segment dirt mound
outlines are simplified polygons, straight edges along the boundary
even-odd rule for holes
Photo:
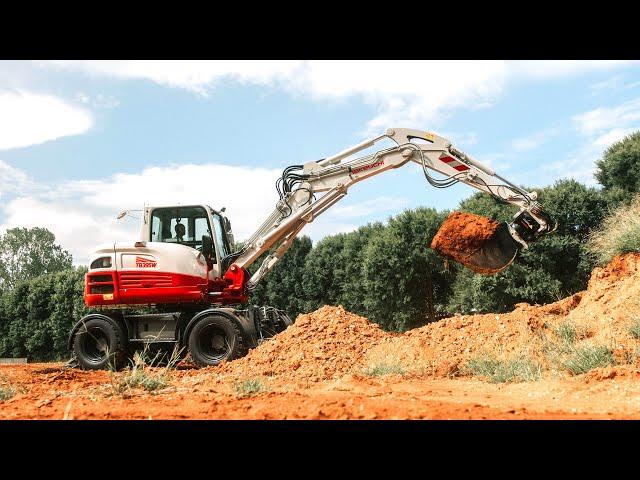
[[[458,262],[478,273],[488,274],[495,273],[496,270],[478,262],[476,254],[489,244],[490,239],[495,241],[501,224],[488,218],[473,214],[460,212],[452,212],[443,223],[431,242],[431,248],[444,257]]]
[[[365,318],[348,312],[341,307],[325,306],[314,312],[299,316],[295,323],[285,331],[250,352],[246,357],[212,369],[225,381],[258,377],[270,377],[280,384],[306,384],[339,378],[379,366],[399,366],[406,375],[443,377],[458,374],[467,360],[486,354],[501,360],[524,356],[550,367],[548,349],[551,341],[559,341],[557,330],[561,324],[570,325],[579,341],[589,345],[605,345],[610,347],[618,361],[628,361],[637,351],[637,342],[628,331],[633,310],[640,312],[640,253],[615,258],[607,267],[594,269],[587,290],[548,305],[531,305],[520,302],[512,312],[499,314],[459,315],[400,334],[385,332]]]
[[[217,374],[230,375],[239,379],[260,376],[277,376],[278,380],[293,383],[307,383],[339,378],[348,373],[367,351],[384,337],[392,335],[383,331],[376,325],[369,322],[366,318],[347,312],[341,307],[325,306],[311,313],[300,315],[292,326],[272,339],[249,352],[247,356],[233,362],[217,367]]]
[[[485,354],[502,359],[526,356],[549,368],[555,367],[549,355],[549,349],[554,341],[558,346],[563,341],[558,329],[562,327],[573,333],[575,347],[604,346],[611,349],[616,360],[619,364],[640,363],[638,342],[629,331],[635,315],[640,315],[640,254],[630,254],[617,257],[607,266],[593,270],[587,290],[550,304],[540,306],[521,303],[512,311],[503,314],[464,315],[442,320],[408,332],[398,337],[384,339],[369,352],[368,358],[380,357],[383,352],[395,356],[412,371],[440,376],[456,373],[470,358]]]

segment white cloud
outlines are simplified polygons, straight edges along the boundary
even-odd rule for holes
[[[350,218],[361,218],[376,213],[383,213],[401,209],[405,207],[409,204],[409,200],[405,198],[390,197],[386,196],[383,196],[353,204],[346,204],[335,206],[326,214],[332,217],[341,219]]]
[[[579,114],[572,117],[573,124],[577,132],[581,135],[583,144],[566,159],[549,164],[544,167],[544,171],[553,172],[556,178],[572,178],[593,185],[597,183],[594,175],[597,169],[595,162],[600,159],[607,148],[633,132],[640,130],[640,98],[611,107],[602,107]]]
[[[35,196],[27,197],[23,196],[13,199],[4,207],[5,223],[0,226],[0,233],[9,228],[20,227],[43,227],[49,229],[56,237],[56,242],[72,253],[75,264],[86,264],[89,252],[98,244],[118,240],[128,240],[137,239],[137,228],[123,222],[116,223],[115,216],[109,212],[86,208],[86,204],[81,199],[72,199],[52,201]]]
[[[18,191],[26,185],[28,184],[28,178],[26,173],[0,160],[0,199],[2,196],[3,192],[9,192]]]
[[[381,196],[367,200],[352,202],[348,195],[341,202],[325,212],[302,230],[301,234],[310,236],[315,243],[328,235],[332,235],[354,231],[366,222],[375,221],[384,221],[387,217],[399,213],[402,209],[408,208],[410,201],[406,198],[385,196]]]
[[[594,163],[597,159],[600,152],[591,145],[585,145],[584,147],[575,152],[566,159],[547,164],[542,167],[543,171],[553,174],[553,181],[561,179],[574,179],[588,185],[594,185],[597,183],[594,176],[596,168]],[[541,185],[547,183],[546,181],[537,181]]]
[[[108,109],[117,107],[120,103],[116,97],[99,93],[93,96],[80,91],[76,93],[75,98],[78,101],[82,103],[93,107],[98,108]]]
[[[589,86],[589,88],[594,96],[607,92],[615,91],[621,88],[625,87],[624,80],[622,75],[616,75],[602,81],[597,82]]]
[[[640,124],[639,127],[621,128],[614,128],[601,135],[597,137],[593,140],[593,145],[603,150],[615,143],[621,140],[626,136],[636,131],[640,128]]]
[[[304,227],[300,234],[309,236],[315,244],[323,238],[330,235],[336,235],[342,233],[348,233],[357,230],[360,225],[359,223],[353,223],[337,222],[327,217],[322,216],[312,222]]]
[[[572,120],[579,131],[585,135],[596,135],[601,134],[605,131],[617,128],[623,128],[628,127],[632,124],[636,124],[640,123],[640,98],[638,98],[614,107],[602,107],[574,116]]]
[[[38,94],[25,91],[2,91],[0,95],[0,150],[23,147],[41,143],[62,137],[84,133],[93,125],[92,117],[87,111],[69,104],[56,96]]]
[[[470,147],[478,143],[478,136],[476,132],[471,131],[463,132],[459,132],[441,131],[437,134],[450,140],[453,144],[464,149],[465,148]]]
[[[438,121],[452,109],[461,108],[478,109],[492,105],[502,91],[506,80],[528,78],[549,78],[581,73],[592,70],[612,69],[627,64],[619,61],[411,61],[389,60],[385,61],[342,61],[70,61],[38,62],[42,66],[80,71],[92,75],[105,75],[126,79],[146,79],[162,85],[184,88],[204,95],[222,79],[231,79],[243,83],[278,86],[294,94],[305,94],[319,100],[342,100],[357,96],[375,108],[377,113],[368,123],[367,133],[395,126],[429,125]]]
[[[591,71],[602,71],[627,66],[638,62],[622,60],[528,60],[526,61],[514,61],[510,62],[510,70],[513,75],[540,79],[573,75],[584,73]]]
[[[208,89],[224,77],[231,78],[241,82],[264,84],[269,84],[282,77],[290,76],[303,63],[298,61],[235,61],[231,60],[215,61],[170,60],[115,61],[60,61],[38,62],[42,66],[53,66],[65,69],[82,71],[91,75],[106,75],[126,79],[146,79],[162,85],[184,88],[202,94],[206,94]]]
[[[486,165],[498,172],[511,169],[512,165],[511,161],[507,160],[510,158],[507,154],[500,152],[482,154],[474,157]]]
[[[532,150],[538,147],[560,133],[560,129],[556,128],[552,128],[537,132],[528,136],[515,139],[511,142],[512,148],[517,152],[523,152]]]
[[[379,113],[368,123],[371,130],[402,124],[419,124],[434,119],[441,109],[490,103],[501,90],[506,64],[500,61],[57,61],[40,63],[40,65],[81,71],[94,75],[106,75],[127,79],[147,79],[162,85],[184,88],[204,95],[222,79],[231,79],[244,83],[279,86],[294,94],[307,94],[316,99],[345,99],[356,95],[376,108]]]

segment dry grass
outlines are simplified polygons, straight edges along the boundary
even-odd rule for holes
[[[16,391],[13,387],[9,386],[2,386],[4,387],[0,387],[0,402],[5,401],[11,399],[16,393]]]
[[[601,227],[597,230],[592,232],[589,239],[588,249],[600,264],[604,264],[610,261],[617,255],[633,252],[640,252],[640,196],[637,196],[629,206],[623,205],[612,212],[605,219]]]
[[[637,315],[632,317],[632,322],[628,330],[629,334],[636,340],[640,339],[640,316],[637,316]]]
[[[492,383],[500,383],[527,382],[540,380],[542,372],[542,366],[532,358],[526,355],[522,355],[506,360],[501,360],[487,353],[484,353],[476,357],[469,359],[463,367],[461,371],[463,375],[475,376],[485,378]]]
[[[250,378],[252,379],[247,379],[234,383],[234,388],[237,398],[247,398],[255,396],[268,391],[268,389],[259,378]]]
[[[573,375],[578,375],[589,372],[594,369],[614,365],[615,363],[612,350],[607,345],[587,345],[574,348],[569,354],[561,363],[562,367],[567,371]]]
[[[364,375],[373,377],[391,375],[405,375],[405,370],[399,362],[395,361],[396,362],[383,362],[379,363],[371,364],[365,367],[362,371]]]
[[[164,367],[153,367],[159,363],[159,359],[162,354],[160,351],[153,357],[150,356],[148,346],[145,346],[142,352],[136,352],[131,362],[131,365],[121,372],[111,371],[111,392],[120,395],[127,395],[131,389],[141,389],[148,392],[156,392],[169,386],[171,377],[171,370],[173,370],[180,357],[179,351],[176,347],[165,361],[166,363]]]
[[[423,345],[415,339],[400,337],[386,340],[375,346],[368,351],[357,370],[362,374],[368,376],[400,375],[419,376],[419,377],[432,375],[433,369],[433,363],[427,356]]]

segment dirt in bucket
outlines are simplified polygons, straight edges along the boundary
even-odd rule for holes
[[[496,235],[501,223],[485,217],[469,213],[453,212],[446,219],[431,242],[431,247],[441,255],[456,261],[480,273],[490,273],[490,270],[484,271],[476,265],[471,262],[471,257]]]

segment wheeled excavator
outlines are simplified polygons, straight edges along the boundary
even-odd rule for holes
[[[91,255],[89,269],[85,277],[84,302],[95,310],[78,321],[70,332],[69,347],[73,354],[71,362],[84,369],[102,369],[122,366],[140,347],[172,348],[189,355],[198,366],[212,366],[239,357],[293,323],[286,313],[275,308],[248,304],[251,292],[287,251],[303,227],[344,198],[352,185],[413,162],[420,165],[428,183],[436,188],[445,188],[461,182],[519,208],[512,221],[504,223],[473,257],[473,261],[485,271],[497,272],[507,267],[528,244],[553,231],[557,226],[537,200],[537,192],[528,192],[500,176],[493,170],[452,145],[448,139],[423,130],[393,128],[374,138],[369,139],[327,158],[285,168],[276,183],[279,199],[274,210],[239,250],[233,251],[234,240],[230,221],[222,210],[216,210],[206,205],[146,206],[142,212],[140,235],[137,241],[102,244]],[[388,138],[394,145],[362,156],[355,155]],[[261,259],[259,266],[251,276],[248,267]]]

